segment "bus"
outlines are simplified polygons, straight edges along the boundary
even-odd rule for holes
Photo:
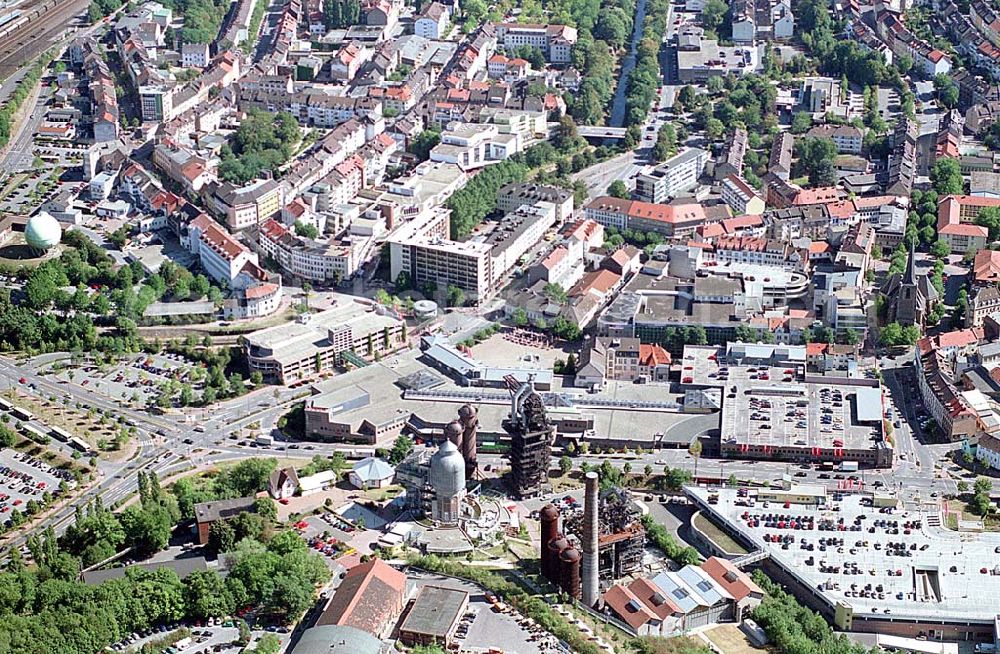
[[[91,452],[92,450],[91,446],[80,438],[74,436],[69,439],[69,444],[72,448],[77,450],[82,453],[87,454]]]
[[[30,412],[22,408],[17,406],[13,406],[11,410],[10,410],[12,414],[20,420],[29,421],[33,419],[33,414]]]
[[[0,398],[0,410],[7,411],[12,411],[13,406],[10,402],[4,399]]]
[[[31,440],[43,445],[48,443],[50,439],[43,431],[32,425],[22,422],[19,428],[24,435]]]
[[[50,435],[59,441],[65,443],[69,443],[73,436],[66,431],[58,427],[52,426],[49,430]]]

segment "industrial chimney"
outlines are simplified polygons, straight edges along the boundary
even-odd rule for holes
[[[581,601],[588,607],[592,607],[597,603],[599,595],[599,554],[598,550],[599,522],[598,510],[599,500],[599,484],[598,473],[591,471],[585,475],[585,492],[583,532],[581,536],[583,554],[581,569]]]

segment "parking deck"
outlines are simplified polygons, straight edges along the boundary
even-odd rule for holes
[[[754,501],[755,490],[740,498],[737,489],[688,488],[688,494],[705,510],[770,554],[772,560],[833,607],[841,601],[852,609],[855,618],[993,624],[1000,601],[1000,533],[957,533],[936,525],[938,512],[873,507],[869,496],[832,494],[827,503],[816,506]],[[709,493],[718,498],[717,503],[708,503]]]

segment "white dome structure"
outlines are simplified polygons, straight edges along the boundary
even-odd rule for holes
[[[457,523],[460,517],[460,507],[465,494],[465,462],[457,446],[449,440],[445,439],[441,444],[437,452],[431,457],[429,469],[429,482],[435,493],[435,499],[432,506],[432,516],[435,521],[446,523]]]
[[[36,250],[45,251],[49,250],[60,242],[62,230],[58,221],[49,213],[42,211],[29,219],[26,225],[24,235],[25,241],[29,247]]]

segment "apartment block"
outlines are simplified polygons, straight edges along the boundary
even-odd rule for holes
[[[639,200],[658,204],[663,203],[696,186],[709,159],[709,152],[698,148],[688,148],[649,171],[637,175],[635,195]]]

